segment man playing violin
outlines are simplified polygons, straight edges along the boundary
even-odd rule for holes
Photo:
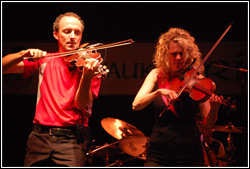
[[[82,71],[75,69],[71,71],[62,57],[49,57],[46,51],[35,49],[28,49],[16,53],[7,55],[2,59],[3,69],[3,73],[22,73],[24,77],[32,76],[37,69],[39,74],[39,80],[35,115],[33,121],[33,129],[28,138],[24,166],[61,166],[78,167],[86,165],[86,161],[88,125],[88,120],[91,115],[93,99],[98,97],[101,80],[95,73],[98,68],[98,61],[94,59],[86,59]],[[79,47],[84,29],[84,22],[78,15],[72,12],[68,12],[57,17],[53,26],[53,36],[58,42],[59,51],[56,53],[61,53],[75,50]],[[34,57],[33,62],[23,58],[28,57]]]
[[[147,157],[144,165],[148,167],[157,166],[204,166],[203,153],[202,145],[200,139],[200,133],[196,123],[196,114],[200,112],[202,117],[203,123],[207,128],[211,128],[214,124],[216,122],[219,108],[222,103],[223,96],[217,96],[214,94],[208,99],[201,102],[197,102],[190,97],[189,92],[183,91],[180,96],[176,95],[178,91],[172,90],[169,87],[170,82],[176,78],[180,77],[181,73],[185,71],[190,65],[197,68],[201,60],[201,54],[195,42],[195,40],[186,30],[178,28],[170,28],[169,30],[160,36],[156,47],[156,51],[154,57],[154,63],[156,67],[149,73],[137,94],[133,102],[132,107],[135,111],[140,110],[152,103],[155,114],[155,123],[151,135],[147,150]],[[198,78],[203,78],[204,67],[200,66]]]

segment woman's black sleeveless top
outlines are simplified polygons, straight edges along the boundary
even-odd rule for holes
[[[155,122],[148,145],[147,150],[147,157],[146,162],[155,162],[163,166],[203,166],[203,152],[200,137],[200,133],[196,124],[196,119],[199,108],[197,103],[189,97],[189,93],[183,92],[176,102],[173,104],[176,111],[179,116],[178,118],[171,110],[166,110],[160,118],[159,115],[166,107],[166,105],[163,100],[161,96],[160,96],[152,103],[155,114]],[[155,86],[158,88],[158,85]]]

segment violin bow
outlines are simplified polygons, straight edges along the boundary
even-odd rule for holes
[[[95,47],[87,48],[88,43],[86,43],[80,46],[81,48],[77,49],[79,50],[70,51],[59,53],[55,53],[47,55],[46,55],[40,58],[53,58],[62,57],[70,55],[77,54],[80,52],[88,51],[93,50],[98,50],[110,48],[115,47],[126,45],[128,45],[133,43],[135,42],[131,39],[127,39],[129,40],[126,40],[118,42],[113,43],[100,46]],[[35,59],[32,57],[25,57],[22,59]]]

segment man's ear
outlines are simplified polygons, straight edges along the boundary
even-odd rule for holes
[[[58,32],[54,31],[53,34],[54,37],[57,41],[58,39]]]

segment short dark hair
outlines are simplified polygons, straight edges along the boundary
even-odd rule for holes
[[[53,31],[54,31],[58,32],[59,28],[59,22],[63,17],[67,16],[71,16],[76,18],[81,22],[82,26],[82,30],[84,30],[84,22],[81,18],[80,16],[73,12],[67,12],[63,14],[60,14],[55,20],[53,24]]]

